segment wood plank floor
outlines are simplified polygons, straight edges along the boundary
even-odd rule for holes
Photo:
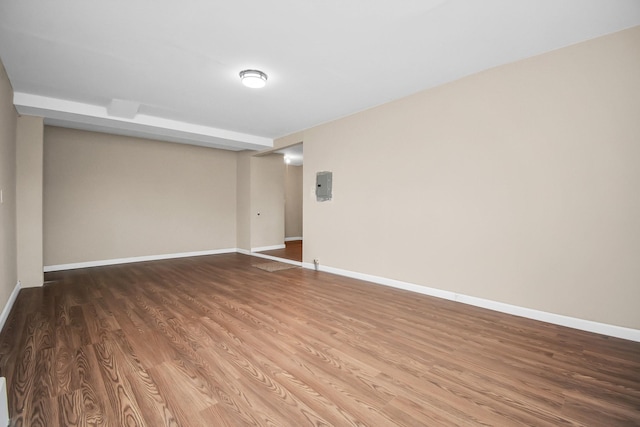
[[[298,268],[271,273],[250,266],[256,259],[239,253],[94,268],[46,274],[51,283],[42,288],[22,289],[0,337],[0,373],[8,379],[10,415],[14,426],[382,426],[568,425],[597,426],[640,425],[640,344],[537,322],[324,273]]]

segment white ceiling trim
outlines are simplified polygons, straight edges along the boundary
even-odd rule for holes
[[[14,104],[19,114],[44,117],[46,124],[63,126],[89,130],[101,129],[102,131],[131,136],[183,143],[194,143],[198,145],[237,151],[246,149],[255,150],[273,148],[273,139],[249,134],[173,120],[142,114],[137,114],[131,119],[110,115],[107,107],[19,92],[15,92],[14,97]]]

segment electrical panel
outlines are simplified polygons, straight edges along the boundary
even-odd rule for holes
[[[332,172],[324,171],[322,172],[317,172],[316,177],[316,200],[320,202],[325,201],[331,200],[332,196]]]

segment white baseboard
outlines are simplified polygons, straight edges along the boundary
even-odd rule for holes
[[[260,247],[251,248],[251,252],[256,252],[272,250],[282,249],[286,248],[286,245],[282,244],[278,244],[280,245],[276,245]]]
[[[0,332],[4,327],[5,323],[7,320],[13,306],[16,300],[21,288],[21,283],[22,282],[18,281],[9,297],[7,302],[6,302],[5,306],[0,314]]]
[[[303,240],[303,237],[299,236],[301,237],[287,237],[283,240],[285,240],[285,242],[292,241],[299,241]]]
[[[144,256],[124,258],[103,260],[75,263],[65,264],[44,266],[44,272],[49,272],[74,269],[120,264],[160,260],[208,255],[212,255],[229,253],[233,253],[237,251],[236,247],[235,248],[223,249],[200,251],[180,253]]]
[[[586,320],[542,311],[456,293],[387,278],[319,265],[318,271],[326,272],[414,292],[435,297],[459,302],[492,310],[580,330],[601,334],[633,341],[640,342],[640,330]],[[308,269],[315,269],[314,264],[304,262],[301,266]]]

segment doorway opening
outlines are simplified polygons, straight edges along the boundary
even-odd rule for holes
[[[282,154],[285,168],[284,191],[285,196],[284,223],[284,228],[285,232],[284,237],[284,248],[261,251],[259,253],[265,255],[300,262],[302,262],[303,234],[303,143],[302,142],[274,151],[274,153]]]
[[[279,249],[264,251],[259,252],[260,254],[267,255],[272,257],[286,259],[294,261],[302,262],[302,240],[293,240],[289,241],[285,241],[285,249]]]

